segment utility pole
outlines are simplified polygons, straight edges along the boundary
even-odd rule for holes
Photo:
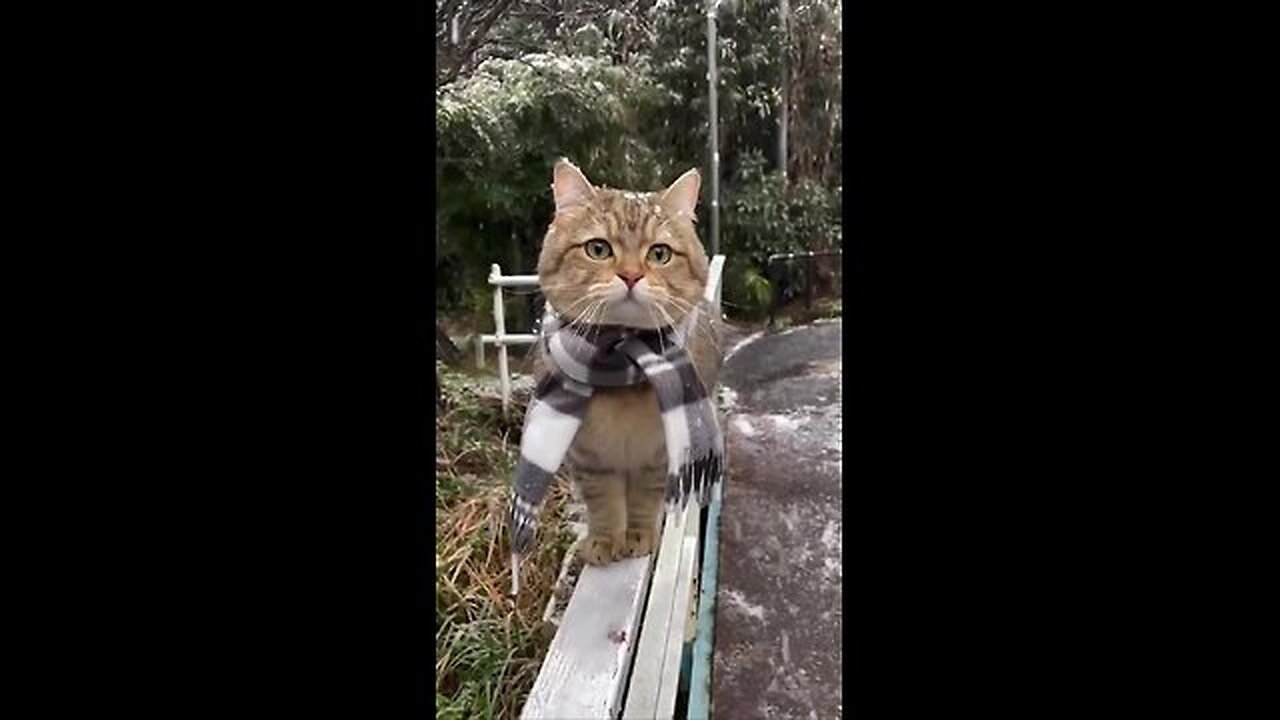
[[[708,87],[709,99],[709,140],[711,160],[711,192],[710,203],[711,225],[711,255],[719,254],[719,201],[720,155],[718,149],[718,114],[717,91],[718,78],[717,65],[717,50],[716,17],[719,0],[709,0],[706,12],[707,26]]]
[[[789,57],[790,34],[789,29],[789,0],[780,0],[780,24],[783,35],[781,63],[782,68],[781,97],[778,144],[778,166],[781,173],[784,188],[787,182],[788,158],[789,104],[790,90]]]

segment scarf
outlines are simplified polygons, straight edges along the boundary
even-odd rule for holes
[[[512,545],[512,596],[518,593],[519,560],[532,549],[538,516],[545,493],[577,434],[595,388],[621,387],[648,383],[655,388],[665,437],[668,463],[666,509],[684,508],[691,496],[705,504],[710,488],[721,479],[723,467],[723,441],[712,401],[685,347],[701,313],[708,312],[705,304],[696,308],[678,325],[651,330],[609,325],[565,325],[564,319],[549,310],[542,323],[539,340],[551,371],[539,382],[526,413],[520,453],[514,475],[510,517]]]

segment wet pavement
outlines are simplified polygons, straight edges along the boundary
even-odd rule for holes
[[[752,718],[838,718],[842,716],[841,517],[841,322],[830,321],[725,343],[731,348],[721,378],[721,401],[725,411],[730,471],[723,498],[712,695],[714,717],[732,720]]]

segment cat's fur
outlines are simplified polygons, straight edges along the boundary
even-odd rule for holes
[[[708,275],[708,261],[693,225],[700,180],[697,170],[688,171],[663,192],[643,193],[596,188],[570,163],[564,159],[555,166],[553,188],[557,210],[539,253],[538,274],[546,299],[560,314],[589,324],[606,323],[649,328],[680,321],[701,298]],[[588,537],[579,552],[585,562],[597,565],[654,551],[666,487],[667,461],[664,436],[655,391],[648,385],[597,389],[567,457],[568,472],[577,485],[588,509]],[[692,331],[688,350],[707,389],[713,389],[721,365],[719,311],[717,307]],[[612,246],[613,256],[604,260],[592,259],[584,250],[585,241],[604,238]],[[652,244],[668,244],[674,252],[666,265],[653,263],[646,255]],[[546,372],[545,360],[538,358],[538,373]],[[635,280],[630,292],[622,276]]]

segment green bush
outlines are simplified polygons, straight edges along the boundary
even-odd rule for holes
[[[498,45],[512,52],[483,61],[474,71],[437,90],[436,127],[437,164],[436,267],[437,307],[447,313],[488,313],[486,277],[493,262],[512,273],[533,272],[542,236],[552,215],[551,168],[560,156],[572,158],[595,183],[638,190],[661,188],[692,165],[704,172],[704,196],[698,212],[701,235],[708,230],[707,104],[704,8],[697,4],[662,2],[634,11],[585,10],[552,26],[512,18],[500,27]],[[789,47],[779,34],[776,3],[742,0],[721,12],[719,136],[722,167],[721,249],[730,259],[725,278],[728,310],[755,313],[766,307],[772,295],[764,263],[770,253],[840,246],[839,100],[830,93],[839,84],[838,7],[810,3],[793,6],[794,33]],[[772,154],[776,143],[780,56],[785,45],[792,57],[791,182],[784,187]],[[509,324],[523,327],[530,319],[519,311]],[[547,48],[549,52],[522,54],[529,47]]]
[[[840,246],[840,189],[830,191],[818,184],[804,181],[793,183],[785,187],[780,174],[768,171],[768,162],[760,152],[754,151],[743,157],[737,172],[725,192],[725,206],[722,216],[721,249],[727,256],[725,294],[730,309],[744,315],[755,316],[766,310],[775,290],[766,278],[767,257],[773,253],[836,248]]]
[[[436,115],[437,155],[436,277],[438,306],[451,310],[469,305],[468,288],[482,287],[491,263],[500,263],[506,272],[530,272],[541,240],[553,212],[550,188],[552,166],[559,157],[569,157],[597,184],[638,189],[658,189],[686,168],[653,150],[643,141],[645,119],[660,115],[660,105],[670,101],[640,68],[612,65],[607,59],[534,53],[514,60],[492,59],[482,64],[473,75],[439,89]]]

